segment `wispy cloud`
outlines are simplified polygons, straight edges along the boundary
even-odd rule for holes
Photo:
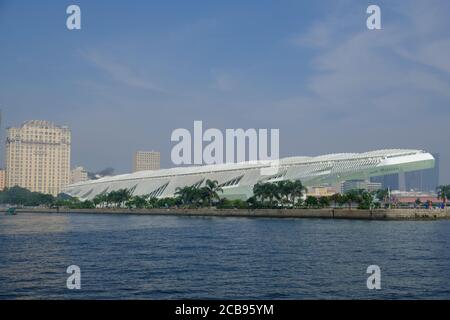
[[[313,48],[324,48],[328,46],[333,43],[335,33],[330,21],[328,21],[327,24],[315,24],[305,33],[298,34],[289,38],[289,42],[296,46],[302,47]]]
[[[240,75],[235,71],[218,69],[214,69],[210,72],[212,73],[213,83],[212,87],[220,91],[224,92],[228,92],[233,91],[239,87],[240,83]]]
[[[448,23],[448,19],[429,13],[448,6],[440,0],[433,5],[424,7],[420,1],[414,1],[409,5],[415,10],[409,11],[402,7],[389,15],[390,17],[397,16],[397,20],[391,21],[384,20],[383,30],[371,31],[360,28],[347,33],[335,32],[349,27],[354,21],[343,13],[339,24],[335,19],[326,20],[290,41],[296,46],[305,47],[313,47],[318,50],[311,64],[315,71],[308,79],[306,88],[299,97],[291,99],[291,101],[307,101],[326,113],[333,109],[337,109],[341,111],[352,110],[349,116],[355,116],[362,112],[366,115],[388,110],[395,114],[405,114],[410,107],[422,103],[422,113],[426,113],[437,98],[450,102],[450,60],[450,37],[446,29],[438,29]],[[405,101],[416,102],[412,104],[404,104]],[[439,17],[444,18],[444,21],[436,21]],[[336,39],[334,34],[340,34],[340,38]],[[415,117],[415,121],[420,121],[420,117]],[[421,9],[414,8],[416,3]],[[364,20],[360,19],[362,25]]]
[[[130,87],[152,91],[162,93],[167,93],[167,91],[156,84],[145,76],[139,75],[137,71],[133,69],[129,66],[124,63],[121,63],[116,61],[107,55],[103,55],[98,52],[94,51],[90,51],[86,52],[84,51],[80,53],[84,59],[94,66],[108,75],[114,80],[118,82],[122,83]]]

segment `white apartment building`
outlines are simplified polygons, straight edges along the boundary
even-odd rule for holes
[[[55,195],[61,192],[62,188],[70,183],[71,132],[67,126],[59,126],[49,121],[34,120],[23,123],[20,127],[7,128],[6,151],[5,149],[6,163],[6,187],[18,186],[29,189],[31,191]]]

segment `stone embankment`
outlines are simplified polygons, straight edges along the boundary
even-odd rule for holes
[[[445,210],[439,209],[378,209],[374,210],[348,209],[260,209],[253,210],[241,209],[221,209],[209,208],[189,209],[185,208],[171,209],[126,209],[108,208],[86,209],[78,209],[54,208],[50,209],[46,208],[23,208],[16,210],[17,214],[24,212],[47,213],[65,213],[70,214],[75,213],[98,214],[123,214],[146,215],[202,216],[233,217],[259,217],[282,218],[313,218],[336,219],[355,219],[378,220],[423,220],[450,219],[450,207]]]

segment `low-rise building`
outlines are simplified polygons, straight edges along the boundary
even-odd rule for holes
[[[337,193],[337,192],[336,188],[329,186],[315,186],[311,187],[308,187],[307,190],[306,196],[323,197],[327,197],[332,196],[332,195]]]
[[[409,192],[397,191],[393,191],[391,194],[392,202],[396,204],[400,204],[414,206],[418,199],[421,204],[425,204],[430,203],[433,205],[438,205],[442,203],[442,199],[439,199],[436,194],[432,193],[422,192]]]
[[[89,180],[88,176],[88,172],[81,166],[79,166],[71,170],[71,184],[87,181]]]

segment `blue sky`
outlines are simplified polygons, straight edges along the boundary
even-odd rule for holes
[[[280,128],[280,155],[314,155],[333,152],[355,152],[381,148],[417,148],[440,153],[442,158],[442,180],[450,182],[449,162],[450,76],[450,3],[446,1],[146,1],[17,1],[0,0],[0,106],[3,111],[3,126],[15,126],[29,119],[44,119],[71,126],[72,132],[72,164],[96,170],[111,166],[119,172],[130,172],[133,151],[151,149],[162,151],[162,165],[170,168],[171,132],[177,128],[193,128],[193,120],[202,120],[206,128]],[[80,5],[82,13],[82,30],[70,31],[66,29],[66,7],[71,4]],[[369,4],[378,4],[382,11],[382,30],[370,31],[366,28],[366,9]]]

